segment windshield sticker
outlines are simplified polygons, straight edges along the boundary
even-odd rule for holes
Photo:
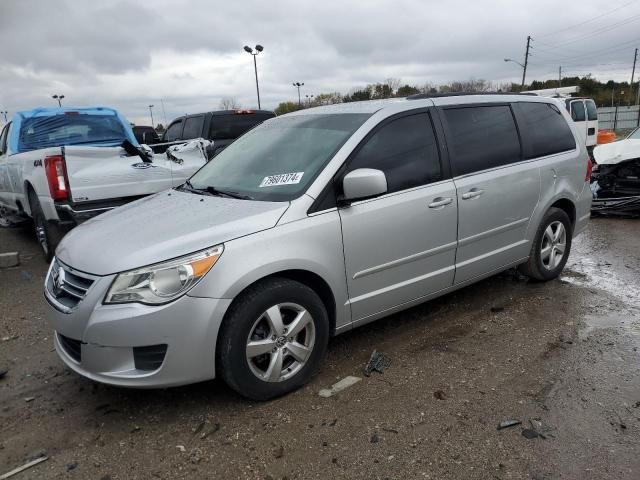
[[[284,185],[297,184],[301,181],[304,172],[296,172],[294,173],[290,173],[274,175],[265,177],[262,181],[259,186],[260,188]]]

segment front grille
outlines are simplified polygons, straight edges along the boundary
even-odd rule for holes
[[[73,358],[76,362],[81,362],[81,341],[79,340],[72,339],[58,333],[59,342],[62,347],[67,354]]]
[[[134,360],[135,368],[139,370],[153,371],[159,369],[163,362],[166,354],[167,348],[167,344],[152,345],[154,346],[136,347],[133,348]]]
[[[46,287],[48,295],[65,309],[69,310],[78,305],[94,282],[95,281],[71,269],[54,258],[46,280]]]

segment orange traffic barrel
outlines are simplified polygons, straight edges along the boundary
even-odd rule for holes
[[[608,130],[599,130],[597,137],[597,144],[602,144],[611,143],[615,141],[616,141],[617,137],[614,131]]]

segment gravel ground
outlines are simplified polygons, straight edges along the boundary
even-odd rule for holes
[[[568,266],[560,279],[547,283],[530,283],[511,271],[333,339],[324,370],[310,385],[288,396],[265,403],[247,402],[216,381],[175,389],[144,391],[119,389],[93,383],[66,370],[53,351],[52,332],[45,320],[46,305],[41,292],[46,266],[28,229],[0,228],[0,251],[20,250],[22,261],[20,267],[0,270],[0,365],[10,369],[0,384],[0,475],[45,453],[49,459],[13,478],[142,479],[156,478],[283,479],[343,478],[364,479],[640,479],[640,355],[637,350],[640,343],[640,221],[594,218],[588,231],[577,239]],[[335,397],[321,398],[317,392],[350,374],[364,379]],[[373,349],[383,352],[391,362],[385,371],[364,378],[363,369]],[[499,430],[498,423],[514,418],[523,424]]]

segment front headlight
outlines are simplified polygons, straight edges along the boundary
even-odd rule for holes
[[[224,251],[222,244],[196,253],[157,264],[118,274],[111,286],[104,300],[104,304],[141,303],[155,305],[167,303],[176,299],[183,295],[200,281],[213,266]]]

